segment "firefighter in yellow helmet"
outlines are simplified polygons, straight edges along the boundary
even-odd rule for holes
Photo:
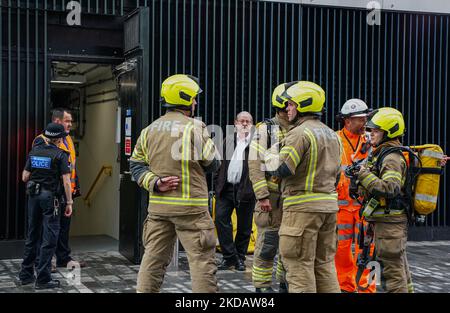
[[[275,111],[275,116],[265,120],[257,124],[255,133],[250,146],[249,167],[249,174],[257,201],[254,214],[254,220],[257,227],[257,240],[255,246],[254,257],[252,269],[252,279],[256,292],[267,293],[273,292],[272,285],[272,276],[274,260],[278,250],[279,237],[278,233],[281,222],[282,212],[282,201],[279,186],[280,179],[273,176],[266,176],[264,169],[264,155],[267,149],[283,140],[290,126],[286,110],[287,99],[282,97],[287,87],[293,83],[283,83],[275,88],[272,95],[272,105]],[[276,278],[280,281],[279,292],[287,292],[287,288],[285,280],[285,275],[280,258],[278,258],[276,273]]]
[[[192,118],[197,103],[195,98],[201,91],[196,78],[188,75],[178,74],[169,77],[163,82],[161,90],[163,105],[167,110],[165,114],[153,122],[141,132],[130,160],[130,167],[133,177],[139,185],[149,191],[149,200],[148,215],[143,226],[143,243],[145,250],[138,275],[137,292],[159,292],[166,269],[170,262],[177,236],[187,252],[191,275],[193,292],[217,292],[215,253],[216,238],[214,232],[214,224],[208,210],[208,192],[205,173],[217,170],[220,164],[216,148],[207,131],[205,124]]]
[[[388,292],[400,292],[405,293],[412,289],[408,264],[406,257],[407,225],[407,211],[403,201],[405,195],[404,186],[406,177],[407,165],[405,158],[400,151],[392,148],[401,146],[400,139],[403,135],[405,130],[405,125],[402,113],[393,108],[384,107],[374,111],[366,126],[371,132],[371,142],[374,148],[373,154],[369,158],[367,166],[362,166],[357,174],[357,178],[367,201],[363,213],[364,218],[369,222],[369,234],[371,227],[374,234],[374,238],[376,250],[376,260],[380,263],[382,287]]]
[[[294,125],[285,138],[284,145],[279,154],[274,153],[274,147],[271,148],[265,159],[269,174],[282,178],[283,206],[282,220],[279,232],[280,239],[279,248],[286,274],[289,292],[340,292],[334,261],[336,246],[336,217],[338,210],[336,185],[340,169],[341,142],[335,132],[320,121],[325,101],[325,91],[315,83],[302,81],[290,87],[283,93],[283,97],[288,99],[288,118]]]

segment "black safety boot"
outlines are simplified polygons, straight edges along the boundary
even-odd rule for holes
[[[218,270],[228,270],[235,266],[236,262],[230,261],[231,260],[221,259],[223,260],[219,263],[217,265]]]
[[[36,283],[35,285],[35,289],[39,290],[44,289],[48,289],[59,288],[60,286],[60,281],[58,280],[52,280],[46,283]]]
[[[35,277],[31,277],[26,279],[20,280],[20,284],[21,286],[25,286],[31,284],[35,282]]]
[[[238,259],[235,265],[235,269],[238,271],[244,271],[246,270],[246,266],[243,260],[239,258]]]
[[[286,283],[284,283],[280,282],[279,287],[279,293],[288,293],[288,287]]]

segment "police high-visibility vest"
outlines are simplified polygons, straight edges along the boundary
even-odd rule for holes
[[[71,167],[71,188],[72,194],[76,188],[76,171],[75,167],[76,161],[76,153],[74,145],[72,138],[69,135],[64,138],[62,142],[59,146],[59,148],[65,151],[69,152],[70,156],[69,158],[69,162]]]

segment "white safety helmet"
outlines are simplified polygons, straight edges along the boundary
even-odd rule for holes
[[[355,99],[350,99],[345,102],[341,109],[340,114],[337,116],[342,119],[348,117],[363,117],[368,115],[371,111],[368,107],[366,103],[362,100],[354,98]]]

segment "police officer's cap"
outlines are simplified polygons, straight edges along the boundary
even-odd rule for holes
[[[52,139],[63,138],[67,136],[67,133],[66,133],[63,125],[55,123],[49,123],[46,128],[44,134],[46,138]]]

